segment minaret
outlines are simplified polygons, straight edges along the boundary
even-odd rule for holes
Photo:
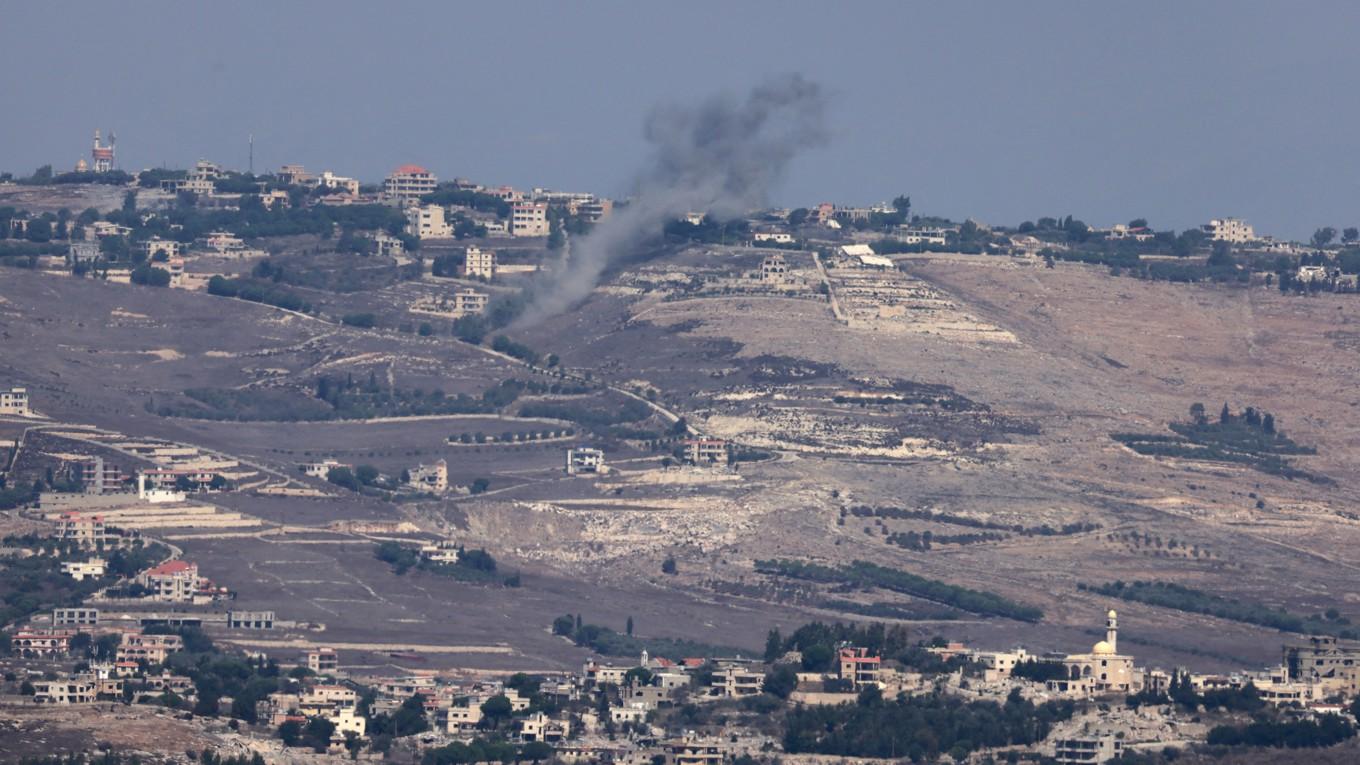
[[[1117,615],[1115,610],[1110,610],[1107,614],[1107,628],[1106,641],[1109,645],[1112,653],[1117,653]]]

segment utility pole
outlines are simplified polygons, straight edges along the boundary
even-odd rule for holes
[[[249,136],[249,162],[248,160],[249,173],[253,176],[253,132]]]

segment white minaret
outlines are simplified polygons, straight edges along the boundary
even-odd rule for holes
[[[1107,614],[1107,628],[1106,641],[1109,645],[1112,653],[1117,653],[1117,615],[1116,611],[1112,609]]]

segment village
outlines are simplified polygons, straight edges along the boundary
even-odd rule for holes
[[[119,289],[109,322],[139,336],[173,323],[157,310],[181,299],[267,306],[271,348],[188,350],[231,369],[221,388],[138,380],[124,367],[109,378],[127,390],[86,393],[54,378],[0,380],[6,572],[0,718],[53,708],[176,716],[218,752],[282,763],[324,757],[442,763],[520,760],[685,765],[855,758],[914,761],[1099,763],[1238,744],[1328,746],[1354,736],[1360,648],[1339,615],[1309,622],[1331,632],[1282,631],[1279,665],[1221,670],[1237,654],[1212,653],[1214,670],[1139,658],[1135,641],[1120,641],[1119,612],[1083,601],[1055,614],[958,584],[869,585],[823,565],[844,540],[816,525],[817,556],[726,561],[776,522],[783,502],[817,496],[838,529],[865,518],[860,545],[918,552],[1068,535],[1081,542],[1117,532],[1045,500],[1044,517],[1002,522],[921,509],[893,513],[849,502],[870,479],[808,489],[788,473],[808,461],[859,470],[970,470],[1027,449],[1040,428],[941,384],[843,371],[834,364],[772,354],[703,353],[702,382],[679,394],[657,370],[630,369],[617,352],[592,366],[578,338],[636,329],[724,347],[702,324],[735,324],[761,304],[875,343],[937,343],[970,354],[1020,353],[1029,341],[981,301],[964,301],[933,268],[982,269],[1026,279],[1054,270],[1162,290],[1178,284],[1231,285],[1299,305],[1356,292],[1360,231],[1320,229],[1307,244],[1259,236],[1245,220],[1224,217],[1181,232],[1155,231],[1141,218],[1103,228],[1051,217],[1011,227],[917,215],[908,196],[875,205],[752,210],[732,221],[693,211],[665,219],[657,256],[594,288],[604,301],[633,301],[616,328],[555,326],[538,350],[512,338],[524,297],[559,275],[573,247],[634,203],[585,193],[440,180],[422,165],[401,164],[379,184],[292,164],[258,176],[202,160],[186,171],[120,171],[113,143],[96,134],[88,163],[0,185],[0,261],[46,280]],[[695,600],[772,592],[760,615],[781,619],[760,655],[704,624],[596,625],[581,614],[545,614],[547,595],[477,640],[439,635],[440,609],[372,625],[296,549],[356,549],[395,592],[417,575],[459,584],[493,609],[543,566],[640,582],[643,569]],[[104,210],[7,206],[43,188],[59,199],[104,192]],[[1027,647],[951,634],[1005,620],[1028,624]],[[187,365],[185,346],[98,350]],[[969,535],[900,529],[902,518],[969,527]],[[98,395],[118,395],[140,411],[95,410]],[[1103,637],[1078,654],[1054,649],[1092,631]],[[965,737],[957,728],[998,713],[1006,719]],[[366,571],[355,586],[396,609]],[[574,672],[543,643],[586,661]],[[247,547],[288,550],[264,562]],[[326,598],[298,597],[296,586],[315,586]]]

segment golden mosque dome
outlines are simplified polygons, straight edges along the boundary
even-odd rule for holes
[[[1112,609],[1107,613],[1107,618],[1113,619],[1117,617],[1116,611]]]
[[[1092,654],[1097,655],[1113,655],[1115,652],[1113,646],[1106,641],[1102,640],[1094,645],[1092,649]]]

